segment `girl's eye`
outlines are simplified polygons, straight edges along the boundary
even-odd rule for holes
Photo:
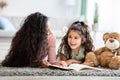
[[[75,37],[75,39],[78,39],[78,37]]]

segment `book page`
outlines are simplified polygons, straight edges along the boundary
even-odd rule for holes
[[[81,64],[71,64],[70,63],[69,68],[71,68],[77,71],[84,70],[101,70],[101,69],[94,67],[89,66]]]
[[[85,65],[81,64],[71,64],[67,67],[64,67],[55,65],[51,65],[48,67],[53,68],[55,68],[65,70],[73,70],[77,71],[84,70],[103,70],[99,68],[98,68]]]
[[[64,67],[56,65],[49,65],[50,68],[58,69],[65,70],[73,70],[73,68],[68,67]]]

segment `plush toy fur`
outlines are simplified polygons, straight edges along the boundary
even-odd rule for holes
[[[88,63],[93,62],[93,65],[90,66],[98,66],[99,63],[98,62],[96,55],[95,56],[94,52],[90,52],[86,54],[85,61],[86,62]]]
[[[119,34],[116,32],[112,32],[110,33],[106,33],[103,35],[103,39],[105,46],[97,49],[96,48],[95,52],[94,52],[97,58],[98,62],[100,66],[108,68],[119,69],[120,67],[120,34]]]

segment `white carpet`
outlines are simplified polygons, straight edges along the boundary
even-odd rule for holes
[[[97,76],[99,77],[87,76],[6,76],[4,77],[0,77],[0,80],[120,80],[120,77],[103,77],[101,76],[102,77]]]

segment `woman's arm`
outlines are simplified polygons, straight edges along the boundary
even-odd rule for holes
[[[49,63],[54,64],[56,61],[56,39],[53,34],[49,34],[48,37],[48,62],[51,62]]]

